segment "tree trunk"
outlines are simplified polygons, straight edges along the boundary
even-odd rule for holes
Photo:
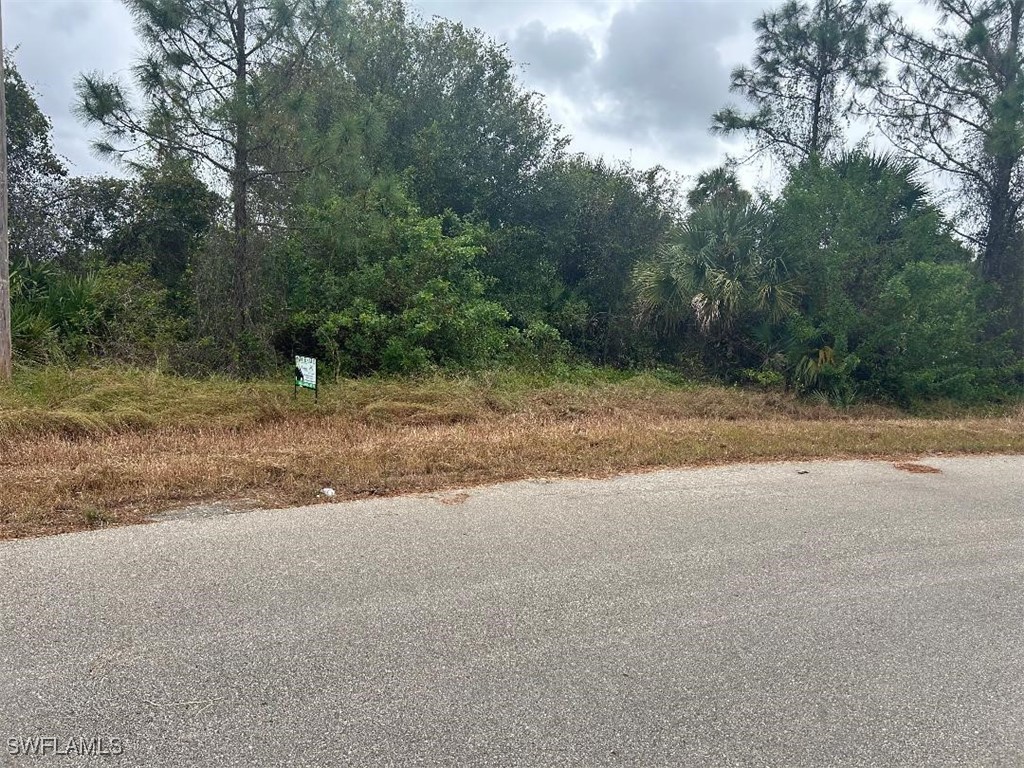
[[[993,192],[989,203],[988,222],[985,245],[981,261],[982,277],[998,289],[1006,312],[1006,327],[1015,332],[1014,347],[1018,353],[1024,355],[1024,250],[1011,191],[1013,161],[1005,158],[997,158]]]
[[[816,64],[814,92],[812,104],[811,129],[808,151],[808,156],[812,158],[821,157],[821,132],[820,128],[823,96],[827,81],[826,23],[831,14],[831,9],[825,1],[818,4],[817,35],[817,60]]]
[[[1018,257],[1013,248],[1016,226],[1016,217],[1011,197],[1012,193],[1011,187],[1014,158],[998,157],[995,160],[995,172],[993,176],[993,185],[989,205],[985,245],[981,264],[983,276],[988,280],[998,283],[1010,276],[1013,271],[1011,262]]]
[[[992,134],[1001,137],[992,150],[992,175],[989,193],[985,245],[981,260],[982,277],[999,289],[1007,314],[1006,327],[1015,332],[1014,345],[1018,353],[1024,354],[1024,250],[1019,221],[1019,192],[1014,189],[1014,169],[1020,160],[1019,137],[1021,115],[1018,110],[1011,116],[996,116]],[[1006,52],[989,66],[993,80],[1001,85],[1008,102],[1013,103],[1020,76],[1019,46],[1024,3],[1019,0],[1010,6],[1010,24]]]
[[[236,53],[235,80],[235,137],[232,182],[233,228],[233,297],[237,335],[249,333],[253,328],[252,301],[252,266],[250,262],[248,192],[249,183],[248,114],[247,92],[248,80],[247,34],[246,25],[246,0],[237,0],[237,13],[234,33]]]
[[[823,77],[819,69],[815,86],[812,108],[811,132],[808,149],[808,156],[812,158],[816,158],[820,157],[820,131],[821,109],[822,92],[824,87]]]
[[[12,343],[9,265],[8,202],[7,194],[8,166],[7,160],[5,79],[4,59],[2,47],[2,22],[0,22],[0,384],[10,382],[12,375]]]

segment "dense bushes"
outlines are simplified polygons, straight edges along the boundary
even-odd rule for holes
[[[94,357],[110,357],[128,362],[150,364],[160,363],[171,354],[184,331],[184,322],[171,313],[167,304],[167,291],[139,264],[108,264],[79,276],[63,273],[47,265],[25,265],[12,271],[12,331],[15,353],[21,360],[38,363],[82,363]]]
[[[981,299],[984,290],[968,251],[953,238],[945,221],[915,177],[915,166],[891,157],[852,152],[828,162],[810,161],[795,169],[780,196],[761,209],[737,191],[735,177],[725,171],[706,175],[691,200],[697,204],[663,250],[635,267],[633,279],[639,320],[660,329],[664,339],[702,360],[706,368],[730,379],[767,386],[773,382],[844,405],[864,396],[905,404],[941,396],[970,402],[1014,392],[1021,369],[1009,346],[1009,334],[991,337]]]
[[[565,152],[566,140],[548,118],[538,97],[521,89],[505,48],[456,23],[413,19],[399,0],[345,5],[345,21],[298,64],[285,56],[254,73],[254,93],[277,86],[285,73],[297,86],[272,114],[261,113],[246,195],[251,219],[240,229],[202,158],[152,144],[127,179],[70,179],[49,146],[49,125],[15,71],[9,75],[15,143],[10,144],[15,349],[20,361],[81,363],[101,356],[164,365],[189,373],[261,374],[282,366],[293,353],[314,354],[332,375],[401,374],[503,365],[537,369],[567,361],[626,367],[656,366],[763,388],[784,387],[841,404],[872,397],[906,405],[929,398],[990,399],[1018,393],[1023,369],[990,299],[996,287],[979,279],[974,252],[958,238],[907,160],[858,152],[805,159],[787,169],[778,195],[751,195],[728,166],[703,173],[684,199],[678,181],[659,168],[643,171]]]
[[[454,217],[425,217],[398,192],[387,201],[375,193],[349,200],[333,197],[307,213],[305,233],[285,244],[283,257],[289,305],[294,306],[276,337],[275,346],[283,356],[300,352],[316,352],[336,374],[409,373],[432,367],[469,368],[495,363],[508,353],[517,337],[506,309],[486,296],[490,281],[475,266],[484,249],[485,229]]]
[[[874,324],[860,354],[866,394],[883,396],[906,405],[913,401],[942,397],[963,401],[976,401],[995,398],[1014,387],[1014,376],[1022,371],[1019,361],[1016,365],[1007,334],[994,339],[985,339],[984,316],[979,305],[982,288],[979,281],[966,265],[911,262],[889,280],[880,292]]]
[[[952,237],[949,227],[917,179],[914,164],[891,157],[850,152],[829,163],[812,162],[795,170],[774,207],[778,230],[775,247],[786,258],[801,287],[800,314],[786,324],[787,359],[796,388],[821,391],[844,403],[856,396],[882,397],[905,404],[915,399],[942,396],[970,399],[991,396],[996,382],[1011,388],[1004,339],[985,338],[985,318],[978,301],[981,287],[969,252]]]

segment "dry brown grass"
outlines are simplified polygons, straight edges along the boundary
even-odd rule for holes
[[[1024,412],[1020,409],[997,416],[962,415],[939,419],[912,418],[877,406],[840,411],[783,395],[711,387],[671,387],[642,376],[628,381],[498,387],[484,380],[348,383],[326,392],[321,408],[264,392],[254,407],[228,402],[219,409],[207,403],[200,409],[208,417],[182,418],[174,427],[169,415],[155,408],[140,411],[146,418],[105,420],[94,412],[63,411],[59,419],[33,405],[4,406],[0,396],[0,538],[34,536],[143,521],[155,512],[206,500],[246,500],[251,505],[289,505],[316,502],[317,492],[326,485],[337,490],[337,500],[405,492],[426,492],[528,477],[588,475],[752,460],[882,457],[898,461],[944,451],[944,453],[1024,453]],[[237,395],[252,406],[254,395],[250,390]],[[462,496],[447,496],[448,503],[458,504]]]

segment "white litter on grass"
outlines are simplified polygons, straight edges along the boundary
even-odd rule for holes
[[[324,488],[320,491],[320,495],[328,498],[332,498],[336,495],[336,491],[332,488]]]

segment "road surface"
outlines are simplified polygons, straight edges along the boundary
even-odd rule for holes
[[[880,462],[807,463],[670,471],[605,480],[531,481],[436,495],[213,516],[197,514],[151,525],[0,544],[0,765],[276,766],[397,765],[1024,765],[1024,456],[926,460],[942,473],[912,474]],[[78,757],[92,749],[110,756]]]

